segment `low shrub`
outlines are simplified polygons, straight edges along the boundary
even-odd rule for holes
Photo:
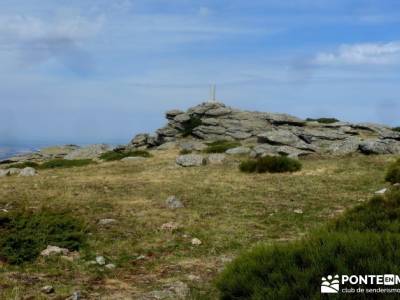
[[[26,211],[21,211],[13,213],[0,213],[0,259],[11,264],[21,264],[25,262],[33,261],[48,245],[58,246],[72,250],[79,250],[85,242],[86,236],[84,223],[75,217],[70,213],[65,211],[61,212],[56,212],[49,210],[43,210],[38,212]]]
[[[131,151],[126,152],[118,151],[111,151],[103,153],[100,157],[100,159],[107,161],[113,161],[120,160],[126,157],[151,157],[151,155],[148,151],[144,150],[133,150]]]
[[[207,144],[207,148],[204,151],[204,152],[209,153],[223,153],[230,149],[238,147],[241,145],[239,142],[233,141],[216,141]]]
[[[330,124],[335,123],[341,121],[335,118],[315,118],[317,119],[311,118],[307,118],[306,121],[311,122],[316,122],[324,124]]]
[[[63,168],[80,167],[89,165],[95,163],[93,160],[89,159],[66,160],[64,159],[55,159],[45,162],[37,167],[39,168],[37,169],[46,169]]]
[[[254,173],[252,172],[263,173],[268,172],[272,173],[291,172],[295,172],[301,170],[302,166],[300,161],[284,156],[267,156],[257,159],[251,159],[243,161],[239,164],[239,169],[243,172]]]
[[[395,127],[391,129],[394,130],[392,131],[400,132],[400,127]]]
[[[400,270],[400,253],[397,249],[400,245],[400,235],[388,233],[365,233],[355,232],[339,233],[322,231],[309,239],[298,242],[276,246],[260,246],[241,256],[228,266],[222,274],[217,283],[221,295],[220,299],[309,299],[321,299],[320,285],[322,276],[341,274],[398,274]]]
[[[292,243],[273,246],[267,245],[261,245],[242,255],[227,267],[217,281],[217,286],[221,295],[221,299],[321,299],[320,288],[320,281],[322,276],[341,274],[398,274],[400,270],[400,213],[400,189],[394,189],[384,196],[374,197],[370,201],[351,210],[322,230],[312,233],[308,238]],[[361,296],[356,299],[368,299],[370,298]],[[342,298],[347,299],[344,294]],[[353,299],[354,295],[349,298]]]
[[[387,181],[394,184],[395,183],[400,183],[400,159],[390,165],[387,171],[385,179]]]
[[[189,121],[182,123],[183,127],[184,127],[182,131],[182,135],[185,137],[192,135],[194,128],[198,127],[198,126],[202,125],[202,122],[200,118],[195,116],[191,116]]]
[[[16,168],[18,168],[22,169],[27,167],[38,168],[39,168],[40,165],[38,163],[32,162],[25,162],[21,163],[14,164],[10,167]]]

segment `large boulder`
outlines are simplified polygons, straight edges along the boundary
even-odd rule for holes
[[[181,166],[185,167],[198,166],[204,165],[206,163],[206,159],[201,155],[193,154],[188,154],[184,155],[181,155],[176,158],[176,163]]]
[[[357,152],[359,148],[361,143],[361,139],[358,137],[349,137],[349,138],[332,143],[328,149],[328,152],[334,155],[344,155]]]
[[[360,143],[359,148],[362,153],[367,154],[400,154],[400,144],[394,140],[371,139]]]
[[[311,150],[315,148],[305,142],[289,130],[285,129],[277,129],[275,130],[271,130],[258,135],[258,141],[261,143],[268,143],[272,145],[284,145],[289,146],[300,149]]]
[[[34,176],[36,175],[36,171],[35,169],[30,167],[27,167],[23,169],[19,172],[19,176],[27,177]]]
[[[292,116],[288,114],[269,113],[265,113],[265,119],[272,123],[272,124],[279,125],[286,124],[296,126],[304,126],[307,122],[299,118]]]

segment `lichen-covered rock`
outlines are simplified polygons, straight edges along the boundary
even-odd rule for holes
[[[193,154],[187,154],[185,155],[181,155],[176,158],[176,163],[181,166],[186,167],[197,166],[201,166],[205,164],[206,163],[206,159],[201,155]]]
[[[213,153],[215,154],[210,154],[207,159],[207,162],[210,164],[222,164],[226,158],[226,156],[225,154],[217,153]]]

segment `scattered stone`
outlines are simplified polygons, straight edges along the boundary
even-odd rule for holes
[[[147,158],[139,156],[134,156],[136,157],[126,157],[120,160],[123,162],[138,162],[145,161]]]
[[[94,144],[96,145],[91,145],[77,149],[71,152],[64,157],[64,159],[68,160],[83,159],[92,159],[99,158],[101,154],[102,154],[113,149],[109,145],[101,144]]]
[[[16,168],[10,168],[5,171],[8,171],[8,174],[11,175],[16,175],[20,174],[21,170],[22,169]]]
[[[226,152],[226,154],[233,155],[245,155],[250,153],[251,149],[247,147],[240,146],[235,148],[229,149]]]
[[[117,222],[117,220],[113,219],[101,219],[98,221],[98,225],[104,226],[107,225],[113,224]]]
[[[41,288],[41,292],[45,294],[51,294],[55,292],[54,287],[49,285],[47,286],[45,286]]]
[[[301,209],[295,209],[293,212],[297,214],[303,214],[303,210]]]
[[[114,264],[110,264],[112,263],[105,265],[105,268],[111,270],[115,269],[116,267],[116,265]]]
[[[46,249],[41,252],[41,256],[47,257],[55,255],[67,255],[69,254],[69,250],[65,248],[61,248],[57,246],[54,246],[48,245]]]
[[[171,196],[167,198],[166,202],[166,206],[171,209],[176,209],[183,208],[184,206],[180,199],[179,199],[175,196]]]
[[[179,165],[185,167],[197,166],[201,166],[205,164],[206,160],[205,159],[202,155],[192,154],[187,154],[185,155],[181,155],[177,157],[176,162]]]
[[[19,172],[19,176],[23,176],[26,177],[35,176],[36,174],[36,170],[33,168],[31,167],[27,167],[23,169]]]
[[[382,195],[386,193],[388,189],[387,188],[383,188],[383,189],[376,191],[375,194],[380,195]]]
[[[99,265],[105,265],[106,263],[106,261],[104,257],[102,256],[97,256],[96,259],[96,263]]]
[[[164,284],[163,290],[159,290],[150,292],[145,294],[140,297],[139,296],[139,300],[183,300],[187,299],[190,293],[190,289],[189,289],[188,285],[180,281],[171,284],[165,285]]]
[[[215,154],[210,154],[207,159],[207,162],[210,164],[222,164],[226,158],[226,156],[225,154],[217,153],[213,153]]]
[[[201,240],[197,238],[193,238],[191,241],[191,244],[195,246],[198,246],[202,244],[202,241]]]
[[[179,225],[177,223],[171,222],[167,222],[169,223],[162,224],[160,228],[161,230],[168,231],[173,231],[179,228]]]
[[[74,291],[72,295],[65,300],[80,300],[81,298],[81,292],[79,291]]]

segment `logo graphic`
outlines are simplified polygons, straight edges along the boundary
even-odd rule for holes
[[[328,278],[322,277],[321,289],[321,293],[330,293],[330,294],[339,292],[339,275],[335,275],[334,277],[330,275],[326,277]]]

